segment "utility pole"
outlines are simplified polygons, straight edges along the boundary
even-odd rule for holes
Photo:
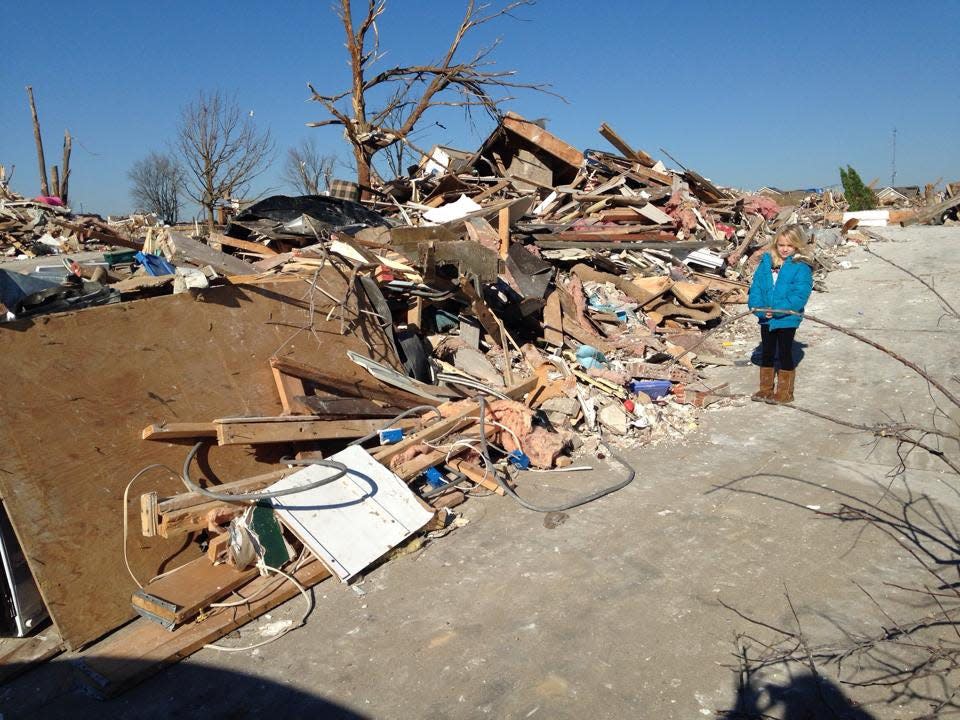
[[[896,146],[897,130],[895,126],[892,131],[892,150],[891,173],[891,187],[895,186],[896,170]]]

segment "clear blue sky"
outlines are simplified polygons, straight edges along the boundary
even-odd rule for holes
[[[838,164],[853,164],[864,179],[891,180],[891,129],[897,128],[897,184],[960,180],[960,41],[960,2],[668,2],[542,0],[517,12],[522,22],[504,19],[480,31],[467,48],[501,35],[497,67],[518,69],[521,80],[550,83],[568,102],[529,92],[508,107],[528,117],[547,117],[550,130],[579,148],[609,148],[596,130],[606,120],[630,143],[660,157],[659,147],[718,183],[750,188],[768,185],[790,188],[836,184]],[[71,2],[51,0],[39,8],[29,3],[7,3],[2,15],[4,60],[0,64],[0,163],[16,167],[12,187],[29,196],[40,191],[25,85],[34,85],[49,164],[58,163],[64,127],[75,137],[71,194],[73,207],[105,214],[131,211],[126,173],[133,162],[172,140],[180,108],[202,90],[222,89],[233,94],[276,139],[279,159],[254,189],[281,188],[279,162],[285,149],[312,133],[325,151],[350,156],[338,128],[306,129],[304,122],[325,118],[321,106],[308,101],[307,81],[322,90],[341,90],[348,81],[342,30],[329,2]],[[392,0],[380,24],[382,48],[389,51],[381,66],[419,62],[439,56],[463,12],[460,0]],[[474,149],[492,127],[485,117],[473,129],[458,115],[449,115],[417,141]]]

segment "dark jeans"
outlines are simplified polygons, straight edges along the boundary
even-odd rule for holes
[[[767,324],[761,324],[761,359],[760,366],[765,367],[774,367],[775,356],[780,362],[780,369],[787,371],[795,371],[795,363],[793,357],[793,344],[796,328],[769,329]]]

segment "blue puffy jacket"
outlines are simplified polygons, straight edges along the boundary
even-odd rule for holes
[[[773,279],[770,253],[765,253],[754,274],[748,294],[748,304],[749,308],[773,308],[803,312],[807,301],[812,291],[813,279],[811,266],[803,260],[795,260],[793,256],[787,258],[780,267],[776,283]],[[800,325],[802,317],[780,313],[774,313],[771,319],[764,317],[765,312],[755,312],[761,324],[767,323],[770,329],[795,328]]]

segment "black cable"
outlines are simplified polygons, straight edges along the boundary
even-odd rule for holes
[[[565,504],[551,507],[540,507],[529,502],[520,497],[506,482],[500,473],[493,472],[501,488],[522,506],[530,510],[543,513],[564,511],[583,505],[622,489],[631,483],[636,475],[636,471],[622,456],[617,453],[608,445],[608,449],[613,458],[627,469],[628,473],[625,479],[611,486],[594,492],[588,495]],[[477,399],[480,405],[479,424],[481,452],[489,467],[493,465],[488,453],[484,424],[485,418],[485,398],[478,394]]]
[[[332,468],[337,471],[334,475],[303,486],[270,492],[246,493],[220,493],[203,488],[192,481],[189,474],[189,467],[196,454],[206,442],[202,441],[195,444],[189,452],[184,462],[182,473],[182,480],[188,489],[216,500],[237,503],[246,503],[255,502],[270,498],[296,494],[322,486],[338,480],[346,475],[349,469],[342,463],[331,460],[313,459],[309,464],[319,465]]]

